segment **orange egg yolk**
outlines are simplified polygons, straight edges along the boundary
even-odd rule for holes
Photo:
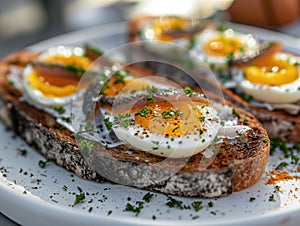
[[[232,53],[237,50],[239,50],[242,46],[242,45],[241,41],[235,38],[223,36],[218,36],[205,43],[203,47],[204,52],[209,55],[216,56],[225,56]]]
[[[64,86],[56,86],[48,84],[42,81],[38,75],[34,72],[33,72],[28,75],[28,81],[31,87],[42,92],[45,97],[53,98],[58,97],[62,97],[71,95],[75,93],[77,85],[72,84]]]
[[[69,96],[75,93],[77,85],[80,80],[80,76],[68,76],[66,71],[64,75],[61,71],[57,71],[53,68],[49,67],[48,69],[38,70],[31,73],[29,75],[27,78],[29,83],[33,88],[38,90],[43,93],[45,97],[53,98],[60,97]],[[53,55],[55,56],[50,56],[44,59],[43,58],[43,62],[51,64],[70,65],[75,67],[79,67],[85,70],[90,66],[91,62],[88,58],[74,55],[68,57],[61,55]]]
[[[183,101],[178,102],[176,108],[169,102],[165,101],[160,101],[160,102],[148,104],[148,105],[138,109],[138,110],[135,114],[135,122],[146,129],[153,133],[160,134],[166,137],[179,137],[185,135],[194,133],[202,135],[203,131],[201,125],[205,119],[202,115],[200,109],[205,105],[202,103],[198,103]]]
[[[246,80],[256,84],[262,84],[267,85],[278,86],[291,83],[295,81],[299,77],[298,73],[298,67],[284,60],[273,57],[269,57],[271,58],[266,59],[263,61],[256,63],[255,62],[255,66],[250,66],[245,69],[245,76]]]
[[[169,41],[173,40],[172,36],[163,33],[176,30],[181,30],[185,29],[188,25],[188,21],[182,18],[176,17],[167,17],[165,18],[161,18],[156,20],[154,23],[153,29],[157,39],[164,41]]]

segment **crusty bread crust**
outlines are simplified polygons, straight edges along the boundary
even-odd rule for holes
[[[266,109],[259,107],[254,106],[244,100],[232,90],[227,89],[223,87],[223,91],[225,98],[241,108],[242,108],[256,116],[257,119],[261,122],[263,126],[267,131],[270,138],[283,140],[289,142],[300,142],[300,119],[299,115],[291,115],[283,110],[278,110],[270,111]]]
[[[201,152],[189,159],[164,159],[144,152],[131,150],[132,154],[127,155],[128,147],[121,146],[116,149],[108,149],[102,146],[96,146],[97,151],[90,153],[88,157],[84,157],[86,153],[80,151],[77,144],[69,130],[59,130],[60,126],[56,121],[54,117],[19,100],[21,94],[8,83],[6,76],[9,71],[9,65],[16,65],[21,66],[29,62],[21,62],[17,60],[28,55],[33,60],[37,53],[21,52],[5,59],[0,62],[0,103],[1,107],[0,118],[6,125],[48,159],[83,178],[96,181],[107,181],[105,177],[111,178],[113,176],[115,182],[144,189],[175,195],[194,197],[220,197],[244,189],[257,182],[263,173],[268,159],[270,145],[267,133],[255,117],[241,109],[234,107],[240,114],[239,123],[243,124],[245,119],[252,130],[237,139],[225,139],[218,148],[219,150],[212,162],[203,167],[203,162],[208,161]],[[173,167],[180,164],[184,165],[178,172],[174,172]],[[154,179],[161,179],[159,183],[152,183]],[[161,167],[157,167],[157,163],[161,163]]]

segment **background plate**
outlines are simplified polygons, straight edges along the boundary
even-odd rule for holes
[[[215,199],[203,199],[175,197],[175,199],[183,202],[184,209],[171,208],[166,205],[168,199],[167,195],[152,193],[154,195],[150,202],[146,204],[137,217],[135,213],[125,211],[126,205],[129,203],[135,206],[137,201],[142,201],[143,196],[148,192],[123,186],[106,183],[101,184],[84,180],[67,171],[51,162],[47,163],[45,168],[39,167],[39,162],[46,160],[20,139],[7,130],[0,123],[0,212],[22,225],[120,225],[252,225],[256,224],[289,225],[297,225],[300,220],[300,199],[300,180],[292,180],[279,183],[281,192],[275,192],[275,185],[265,185],[266,173],[261,179],[258,183],[243,191],[235,193],[227,197]],[[56,37],[29,47],[34,50],[42,50],[54,45],[81,45],[87,42],[94,44],[105,51],[127,42],[127,23],[118,23],[83,30]],[[240,30],[251,33],[261,38],[279,40],[286,44],[286,48],[298,51],[295,47],[300,47],[299,40],[292,37],[261,29],[234,24],[232,26]],[[278,151],[269,160],[266,172],[275,168],[283,154]],[[76,196],[82,192],[85,193],[85,199],[77,205],[73,206]],[[194,201],[202,202],[203,208],[198,212],[191,206]],[[268,201],[273,194],[275,201]],[[250,198],[256,198],[251,203]],[[211,201],[213,207],[208,206]]]

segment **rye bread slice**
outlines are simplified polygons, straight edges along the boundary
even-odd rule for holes
[[[239,124],[243,124],[246,120],[248,126],[252,128],[242,136],[235,139],[226,139],[219,145],[214,160],[207,163],[205,168],[199,167],[200,162],[207,161],[201,152],[188,159],[165,159],[143,152],[130,149],[123,145],[113,149],[108,149],[102,146],[97,146],[98,150],[90,153],[88,158],[84,157],[86,153],[80,151],[76,142],[69,130],[58,130],[61,126],[57,123],[55,118],[42,110],[38,110],[20,99],[21,94],[11,86],[6,76],[10,69],[11,65],[23,66],[38,54],[24,51],[8,57],[0,62],[0,100],[1,108],[0,117],[7,127],[11,129],[44,156],[48,159],[83,178],[96,181],[109,181],[104,178],[114,176],[114,182],[143,189],[160,192],[167,194],[191,197],[217,197],[229,195],[233,192],[244,189],[257,182],[263,173],[268,159],[270,143],[266,132],[258,121],[253,115],[232,105],[239,113]],[[174,165],[184,165],[179,171],[174,172]],[[151,178],[163,178],[157,183],[151,183]],[[162,167],[157,167],[157,163],[161,163]],[[22,61],[19,59],[27,59]]]

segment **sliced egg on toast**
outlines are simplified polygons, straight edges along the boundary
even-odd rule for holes
[[[212,143],[218,132],[219,128],[219,116],[215,109],[206,103],[194,101],[181,100],[174,102],[170,102],[166,99],[156,99],[148,104],[135,107],[128,112],[120,114],[114,116],[114,121],[112,129],[118,139],[131,147],[156,155],[164,157],[181,158],[188,157],[198,153],[204,150]]]

